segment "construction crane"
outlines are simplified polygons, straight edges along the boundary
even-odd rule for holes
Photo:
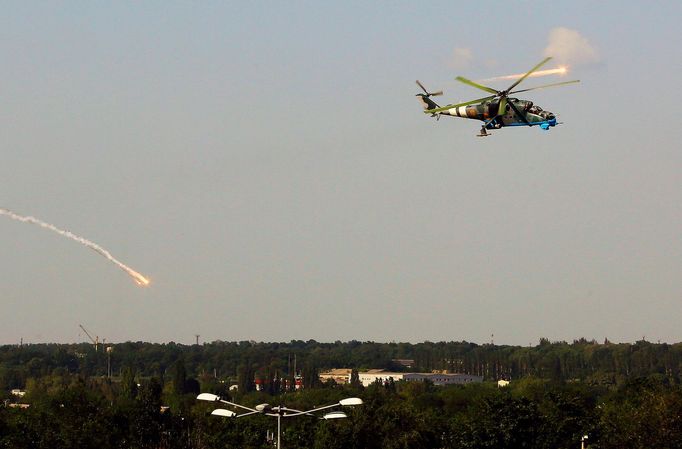
[[[94,345],[96,353],[98,351],[99,343],[99,337],[97,336],[96,335],[94,339],[91,335],[82,325],[83,324],[79,324],[79,326],[84,332]]]

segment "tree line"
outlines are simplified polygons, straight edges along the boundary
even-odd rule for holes
[[[296,374],[307,374],[308,385],[314,380],[318,371],[333,368],[407,370],[393,361],[399,359],[415,360],[409,371],[426,372],[439,370],[484,376],[485,380],[518,379],[530,376],[559,381],[577,380],[586,382],[618,385],[627,379],[658,374],[678,381],[682,370],[682,344],[653,343],[642,340],[635,343],[599,343],[582,339],[570,343],[541,340],[537,345],[527,347],[459,342],[386,343],[352,341],[328,343],[295,340],[287,343],[227,342],[217,341],[200,345],[185,345],[174,343],[159,344],[136,342],[114,343],[109,354],[88,344],[44,344],[0,346],[0,390],[23,387],[28,379],[56,373],[78,373],[85,377],[106,375],[108,363],[117,376],[125,366],[134,369],[138,376],[164,378],[178,360],[182,360],[187,372],[194,376],[209,376],[242,384],[245,389],[252,389],[255,378],[274,379],[289,379]]]
[[[226,391],[223,385],[211,378],[196,381],[186,376],[178,363],[164,382],[156,378],[142,379],[127,366],[118,379],[85,378],[78,374],[57,373],[29,380],[23,401],[30,404],[29,408],[0,407],[0,448],[24,449],[60,448],[127,449],[217,448],[262,449],[273,447],[267,436],[277,429],[274,419],[260,415],[236,419],[211,416],[214,404],[195,400],[197,391],[213,392],[233,401],[253,407],[261,403],[280,404],[303,410],[336,402],[345,397],[361,397],[365,404],[346,410],[347,419],[327,421],[305,416],[284,420],[283,447],[302,449],[505,449],[528,448],[547,449],[578,448],[582,435],[588,435],[591,448],[614,449],[641,448],[682,448],[682,388],[663,376],[655,375],[630,379],[616,387],[575,382],[561,382],[528,376],[500,389],[495,382],[463,385],[435,386],[429,382],[378,382],[365,388],[360,385],[326,385],[279,393]]]

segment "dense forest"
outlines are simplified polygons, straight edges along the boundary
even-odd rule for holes
[[[0,436],[0,448],[272,448],[267,436],[276,427],[272,418],[258,415],[239,419],[210,416],[213,404],[195,400],[198,392],[210,392],[249,406],[265,402],[303,409],[335,402],[344,397],[359,396],[365,403],[347,411],[348,419],[327,421],[304,417],[285,420],[281,446],[291,448],[578,448],[582,436],[587,434],[590,448],[682,448],[682,344],[659,344],[642,341],[630,344],[578,340],[571,343],[542,341],[530,347],[452,342],[397,343],[292,341],[288,343],[216,342],[195,345],[136,343],[128,342],[96,348],[88,344],[54,344],[0,346]],[[320,382],[316,374],[328,368],[407,370],[395,359],[414,359],[409,371],[445,370],[485,376],[483,384],[436,386],[427,382],[391,382],[363,387],[356,383],[342,386]],[[302,377],[304,388],[296,392],[287,387],[294,374]],[[256,379],[264,381],[266,391],[253,391]],[[511,380],[508,387],[498,388],[497,379]],[[25,397],[13,395],[11,389],[25,390]]]

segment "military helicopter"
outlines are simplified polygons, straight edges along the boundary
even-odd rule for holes
[[[439,119],[441,115],[479,120],[484,122],[478,136],[485,137],[490,134],[485,130],[498,129],[509,126],[538,126],[543,130],[548,130],[558,124],[555,114],[545,110],[529,101],[511,97],[508,95],[545,88],[576,83],[580,80],[575,80],[544,85],[513,91],[514,88],[545,64],[553,58],[547,57],[522,76],[506,89],[501,91],[482,85],[460,76],[456,80],[487,92],[493,95],[461,103],[453,104],[441,107],[429,97],[442,95],[443,91],[429,92],[417,79],[416,84],[425,92],[416,94],[424,108],[423,112]]]

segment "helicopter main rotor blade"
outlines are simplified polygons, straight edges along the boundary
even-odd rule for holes
[[[416,80],[416,84],[424,91],[426,95],[429,95],[429,93],[424,86],[423,86],[419,80]]]
[[[524,122],[529,126],[531,126],[530,121],[529,123],[525,116],[525,115],[520,112],[513,102],[514,101],[510,101],[509,104],[511,107],[523,122]]]
[[[506,114],[507,97],[506,96],[502,96],[499,103],[498,109],[497,116],[502,116]]]
[[[552,87],[570,84],[577,83],[581,81],[579,80],[571,80],[573,81],[569,81],[544,85],[534,87],[511,92],[509,92],[509,94],[513,94],[517,93],[530,91],[543,88]]]
[[[474,82],[470,80],[460,76],[459,76],[455,78],[455,79],[463,83],[482,90],[493,94],[498,95],[500,92],[494,89]]]
[[[493,99],[497,96],[495,95],[490,96],[473,100],[466,102],[455,104],[453,104],[433,109],[424,110],[424,114],[425,113],[433,114],[446,111],[453,108],[457,108],[463,106],[479,103],[489,100]]]
[[[552,59],[551,57],[547,57],[542,61],[535,66],[529,71],[515,82],[505,91],[509,92],[510,91],[529,76],[531,74],[537,70],[542,66]]]

